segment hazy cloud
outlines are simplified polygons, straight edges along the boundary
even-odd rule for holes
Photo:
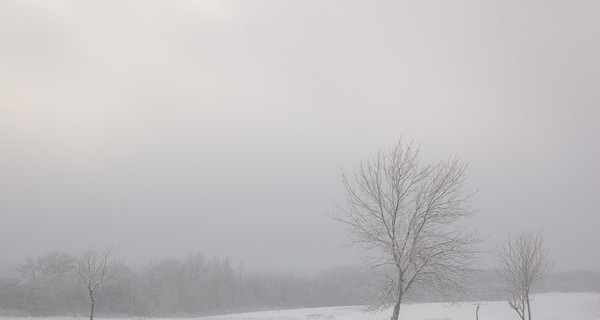
[[[422,144],[423,156],[428,161],[456,154],[470,163],[470,185],[479,191],[475,204],[482,212],[474,223],[493,245],[519,229],[543,230],[558,269],[600,269],[600,258],[588,255],[600,246],[597,233],[600,186],[599,156],[600,46],[600,4],[593,1],[459,2],[437,3],[300,1],[296,2],[260,1],[123,1],[88,3],[73,1],[5,1],[0,4],[0,253],[8,262],[58,249],[75,252],[94,245],[115,244],[115,254],[127,261],[136,262],[199,251],[245,261],[251,267],[278,269],[311,269],[359,262],[355,251],[338,246],[346,236],[326,215],[333,210],[332,198],[341,199],[340,169],[352,170],[360,161],[393,144],[402,134]]]

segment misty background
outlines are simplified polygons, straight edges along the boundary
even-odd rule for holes
[[[328,216],[343,199],[340,174],[394,144],[402,136],[420,144],[424,162],[456,155],[468,163],[469,188],[478,192],[472,205],[481,213],[470,223],[485,237],[484,248],[495,247],[510,234],[526,230],[542,231],[556,271],[600,270],[600,214],[600,130],[597,123],[600,118],[600,1],[461,1],[457,2],[273,1],[0,1],[0,264],[4,269],[21,265],[26,257],[39,257],[56,250],[76,255],[88,248],[114,245],[113,257],[131,266],[145,266],[148,262],[200,252],[206,256],[229,257],[236,268],[241,262],[246,269],[309,273],[340,266],[360,264],[361,252],[341,245],[348,241],[342,227]]]

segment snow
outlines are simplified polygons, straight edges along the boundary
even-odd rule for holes
[[[600,320],[600,293],[547,293],[533,296],[532,305],[532,318],[536,320]],[[392,308],[376,313],[365,312],[365,307],[357,306],[350,307],[338,307],[303,309],[260,312],[229,315],[215,317],[199,318],[203,320],[333,320],[337,319],[350,320],[386,320],[390,318],[392,312]],[[454,320],[475,319],[476,303],[465,303],[454,305],[439,303],[402,304],[399,318],[403,320]],[[506,301],[499,301],[489,302],[480,302],[479,320],[498,320],[519,319],[515,311],[511,309]]]
[[[600,320],[600,293],[561,293],[555,292],[535,295],[532,301],[532,318],[536,320]],[[332,307],[286,310],[233,314],[218,316],[192,318],[196,320],[338,320],[386,320],[390,318],[392,312],[391,308],[377,313],[366,312],[364,306],[345,306],[343,307]],[[440,303],[403,304],[400,313],[400,320],[454,320],[475,319],[476,303],[464,303],[457,305],[452,305]],[[479,320],[519,320],[518,316],[508,305],[506,301],[480,302]],[[163,318],[158,320],[182,320],[182,318]],[[0,320],[22,320],[18,318],[0,318]],[[101,320],[126,320],[124,319],[109,319],[97,318]],[[141,320],[146,318],[129,318],[129,320]],[[40,320],[57,318],[34,318]],[[59,318],[74,320],[78,318]]]

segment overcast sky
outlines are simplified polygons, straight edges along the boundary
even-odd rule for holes
[[[57,249],[76,254],[89,247],[114,246],[114,256],[132,265],[194,252],[227,257],[250,268],[272,270],[312,270],[360,263],[358,251],[340,246],[347,240],[341,226],[330,219],[334,199],[343,200],[340,174],[394,144],[402,135],[420,144],[424,161],[442,160],[454,155],[469,163],[469,188],[479,190],[473,204],[481,213],[472,223],[491,247],[518,231],[543,231],[557,271],[579,269],[600,270],[600,128],[600,2],[596,1],[211,1],[9,1],[0,1],[0,263],[16,263]]]

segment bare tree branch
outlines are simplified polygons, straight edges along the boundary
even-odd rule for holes
[[[89,249],[82,254],[77,264],[77,273],[82,284],[88,289],[91,305],[90,320],[93,320],[95,303],[94,294],[101,284],[112,279],[119,272],[119,265],[114,261],[109,261],[108,259],[113,247],[109,247],[101,252],[95,249]]]
[[[352,175],[341,174],[346,197],[346,207],[338,206],[338,213],[333,217],[344,225],[352,243],[375,253],[367,262],[372,267],[392,266],[396,271],[396,275],[382,282],[378,293],[374,298],[372,309],[377,311],[395,303],[393,319],[397,319],[402,298],[416,286],[427,289],[447,299],[455,292],[469,293],[473,287],[470,283],[469,266],[478,256],[472,246],[479,241],[478,236],[458,223],[463,219],[474,215],[474,211],[468,205],[473,194],[465,192],[466,166],[456,158],[424,165],[419,163],[419,150],[410,143],[404,146],[400,140],[388,153],[379,152],[375,158],[361,164]]]
[[[506,282],[509,306],[514,309],[522,320],[531,320],[530,291],[532,286],[548,271],[552,268],[553,264],[549,258],[547,252],[543,248],[543,237],[541,233],[533,234],[530,232],[523,233],[509,239],[498,252],[498,257],[501,267],[500,274]]]

